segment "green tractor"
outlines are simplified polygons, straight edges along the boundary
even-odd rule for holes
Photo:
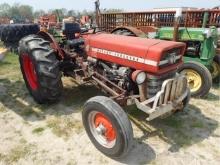
[[[179,68],[179,72],[182,72],[186,74],[188,78],[188,83],[191,90],[192,96],[199,97],[206,95],[209,91],[212,85],[212,79],[215,80],[219,79],[220,71],[218,61],[214,61],[217,59],[216,52],[217,45],[218,39],[218,32],[216,27],[204,28],[193,28],[179,27],[177,36],[178,41],[183,42],[187,45],[184,58],[184,62],[185,62],[181,68]],[[171,27],[163,27],[158,30],[156,37],[163,40],[173,40],[175,32],[174,31],[175,29]]]
[[[178,10],[175,16],[174,27],[162,27],[158,29],[156,37],[163,40],[171,40],[178,41],[186,43],[186,49],[184,57],[184,64],[179,68],[179,72],[186,74],[188,79],[188,84],[191,90],[192,96],[199,97],[205,96],[209,91],[212,85],[212,80],[217,81],[219,80],[220,72],[220,65],[219,56],[216,54],[218,45],[218,29],[214,26],[207,28],[208,25],[209,13],[205,11],[202,22],[202,27],[198,28],[179,27],[181,24],[182,18],[182,11],[178,12]]]

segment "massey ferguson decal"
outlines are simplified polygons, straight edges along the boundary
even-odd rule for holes
[[[111,56],[116,57],[127,60],[136,62],[149,65],[154,66],[158,66],[158,62],[151,60],[149,60],[142,58],[131,55],[126,54],[112,51],[107,50],[103,49],[95,48],[91,48],[92,52],[93,52],[99,53]]]

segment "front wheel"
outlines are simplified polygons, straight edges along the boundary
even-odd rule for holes
[[[179,69],[179,72],[186,75],[188,81],[188,85],[190,89],[192,98],[193,97],[203,97],[208,94],[212,86],[212,78],[211,74],[207,68],[203,65],[197,62],[186,62],[188,63],[184,63]]]
[[[86,103],[83,110],[82,115],[83,123],[87,133],[90,139],[97,149],[107,156],[114,158],[120,158],[126,155],[131,147],[133,139],[133,132],[131,124],[126,114],[120,106],[115,102],[111,99],[103,96],[99,96],[90,99]]]

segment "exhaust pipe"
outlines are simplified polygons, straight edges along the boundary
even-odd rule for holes
[[[175,20],[174,24],[174,28],[173,41],[178,41],[178,37],[179,31],[180,21],[182,17],[182,8],[178,8],[177,10],[176,8]]]

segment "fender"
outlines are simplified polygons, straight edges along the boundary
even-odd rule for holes
[[[52,48],[56,51],[59,58],[64,59],[65,54],[63,50],[62,50],[57,42],[53,36],[47,32],[43,31],[40,31],[36,34],[40,36],[51,43],[52,44],[50,44]]]
[[[132,33],[132,35],[133,33],[135,37],[143,37],[147,35],[142,31],[134,27],[126,26],[121,26],[116,28],[110,32],[111,34],[119,30],[126,30]]]

